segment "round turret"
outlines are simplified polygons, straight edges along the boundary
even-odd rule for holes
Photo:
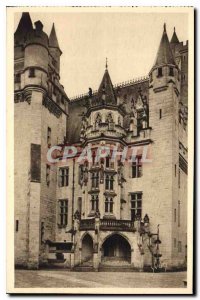
[[[25,42],[25,51],[24,70],[25,68],[24,77],[24,85],[30,84],[39,85],[43,87],[47,88],[47,83],[48,63],[49,59],[48,42],[48,38],[47,34],[43,32],[43,25],[40,21],[36,21],[38,22],[35,22],[35,29],[32,30],[27,34]]]

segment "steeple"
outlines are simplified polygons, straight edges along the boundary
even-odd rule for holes
[[[54,48],[58,48],[60,51],[61,52],[58,42],[56,33],[54,23],[53,23],[50,35],[49,36],[49,46]]]
[[[176,33],[175,26],[174,28],[174,32],[170,42],[172,44],[178,44],[179,42],[179,40]]]
[[[98,90],[98,99],[103,101],[106,104],[117,104],[117,101],[113,87],[113,85],[108,71],[107,58],[106,59],[106,63],[104,75]]]
[[[17,28],[14,35],[15,43],[16,44],[24,43],[24,39],[27,33],[28,32],[34,29],[33,28],[32,22],[30,16],[28,12],[23,12]]]
[[[164,24],[164,28],[162,37],[160,43],[156,58],[154,65],[155,66],[157,66],[165,64],[171,64],[175,65],[174,57],[173,56],[169,41],[168,36],[166,30],[166,24]]]

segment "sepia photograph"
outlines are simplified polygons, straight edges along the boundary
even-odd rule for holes
[[[7,293],[112,294],[193,294],[193,222],[194,100],[194,8],[190,7],[28,7],[7,7],[7,24],[8,78],[7,108],[9,155],[7,162],[8,177],[7,242]]]

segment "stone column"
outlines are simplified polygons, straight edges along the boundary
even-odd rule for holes
[[[74,268],[74,250],[72,250],[73,252],[71,252],[70,257],[70,268],[73,269]]]

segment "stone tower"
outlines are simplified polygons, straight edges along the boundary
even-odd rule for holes
[[[66,120],[68,113],[68,99],[62,86],[59,81],[60,59],[61,51],[59,48],[54,26],[49,38],[43,30],[43,24],[39,21],[35,22],[34,29],[32,23],[29,13],[23,13],[14,37],[15,41],[14,74],[15,72],[14,99],[15,105],[14,109],[15,117],[15,214],[15,264],[33,268],[37,268],[39,264],[39,260],[45,261],[44,240],[49,238],[54,239],[55,234],[56,194],[56,169],[47,160],[47,152],[50,146],[63,142],[66,131]]]
[[[179,145],[181,126],[179,123],[179,112],[181,87],[180,70],[177,65],[169,42],[165,24],[163,33],[155,62],[149,74],[150,80],[149,85],[149,123],[152,128],[152,138],[154,142],[152,167],[154,174],[154,179],[151,188],[155,191],[155,195],[151,199],[151,206],[157,210],[157,223],[160,224],[161,239],[162,243],[160,247],[162,255],[165,257],[168,264],[172,264],[174,251],[175,245],[175,240],[179,240],[184,246],[186,244],[185,235],[177,237],[176,231],[178,219],[177,214],[180,214],[179,199],[178,193],[179,177],[180,170]],[[182,210],[183,223],[186,222],[186,213],[184,208]],[[182,257],[179,257],[180,262],[185,254],[182,250]],[[187,205],[185,199],[183,206]],[[182,228],[186,229],[184,223]],[[175,41],[175,36],[172,40]]]

